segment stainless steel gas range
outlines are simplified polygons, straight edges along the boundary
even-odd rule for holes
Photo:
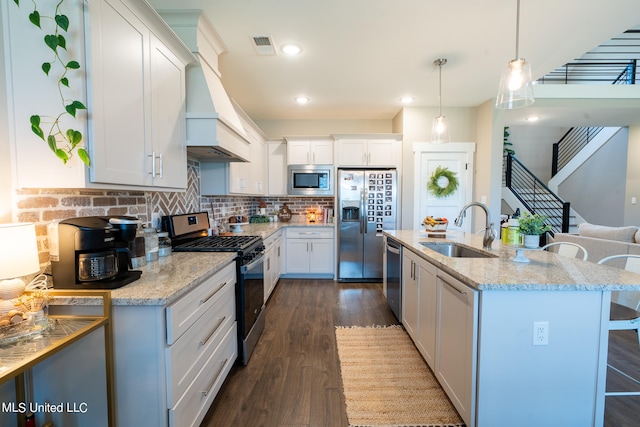
[[[238,360],[246,365],[265,326],[264,305],[264,277],[263,273],[264,249],[263,239],[259,236],[236,235],[222,236],[208,236],[209,222],[208,214],[204,212],[195,213],[166,216],[162,218],[162,228],[168,232],[172,242],[173,250],[177,252],[235,252],[237,282],[236,287],[236,317],[238,324]]]

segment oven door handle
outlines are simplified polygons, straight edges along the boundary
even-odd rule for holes
[[[256,265],[263,262],[264,256],[265,251],[261,251],[259,255],[251,261],[251,263],[241,266],[240,271],[243,274],[252,269]]]

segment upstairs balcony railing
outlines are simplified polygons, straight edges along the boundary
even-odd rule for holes
[[[571,62],[549,73],[537,81],[537,84],[602,84],[625,85],[632,85],[636,83],[637,60],[633,59],[625,61],[603,62],[597,61]]]

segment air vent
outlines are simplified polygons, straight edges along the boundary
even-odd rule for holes
[[[258,55],[276,55],[276,51],[272,40],[270,36],[261,35],[257,35],[252,37],[252,43],[255,50]]]

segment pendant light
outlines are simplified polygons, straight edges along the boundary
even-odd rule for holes
[[[446,123],[445,118],[442,114],[441,108],[442,106],[442,66],[447,63],[447,59],[443,58],[439,58],[434,61],[434,65],[438,66],[439,70],[439,115],[434,118],[432,129],[432,137],[431,142],[439,144],[449,142],[449,136],[448,127]]]
[[[515,59],[511,60],[502,74],[498,95],[496,99],[496,108],[501,109],[513,109],[531,105],[534,100],[530,63],[524,59],[519,57],[519,30],[520,8],[520,0],[517,0],[516,35],[516,51]]]

